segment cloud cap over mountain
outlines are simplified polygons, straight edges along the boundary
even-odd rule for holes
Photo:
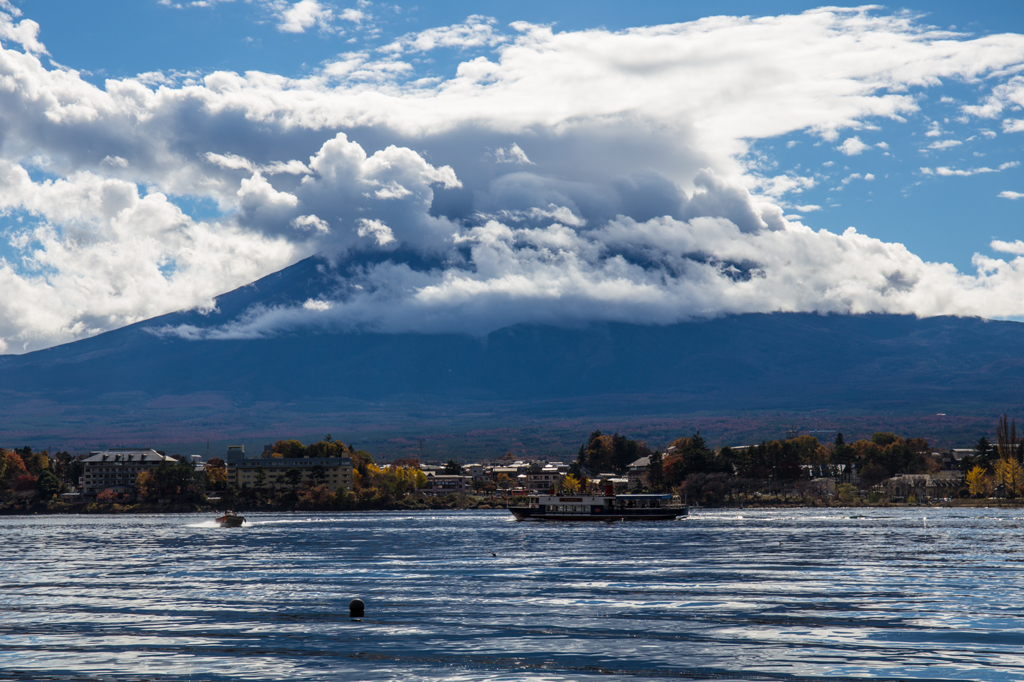
[[[832,197],[885,183],[882,172],[833,163],[879,163],[896,153],[875,132],[915,124],[922,130],[913,171],[921,182],[1017,172],[1018,160],[958,165],[942,156],[970,146],[966,140],[934,140],[954,125],[977,128],[975,146],[1020,130],[1011,114],[1023,99],[1024,35],[973,36],[929,27],[920,17],[870,8],[827,8],[779,17],[713,17],[692,22],[630,29],[565,31],[521,21],[505,27],[481,16],[342,53],[299,78],[264,72],[148,73],[97,84],[46,57],[45,28],[0,1],[0,207],[6,218],[0,275],[0,350],[19,352],[75,339],[177,309],[213,309],[215,296],[317,252],[328,256],[330,285],[319,298],[257,308],[215,329],[167,328],[163,333],[245,339],[308,325],[380,331],[463,332],[479,335],[516,323],[577,324],[595,320],[658,324],[727,313],[779,311],[1023,316],[1024,242],[992,238],[990,255],[974,254],[972,274],[916,255],[903,244],[872,237],[870,225],[835,231],[819,229],[802,214],[829,208]],[[280,31],[298,34],[372,24],[369,3],[348,12],[307,0],[275,9]],[[783,168],[760,145],[793,134],[790,144],[827,148],[837,161]],[[953,83],[975,86],[974,100],[948,102],[960,122],[941,121],[922,111]],[[447,76],[427,75],[423,55],[455,49],[457,64]],[[804,200],[810,192],[833,192],[821,205]]]

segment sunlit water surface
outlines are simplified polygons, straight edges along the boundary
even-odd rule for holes
[[[3,564],[0,598],[0,676],[13,679],[154,680],[579,680],[624,678],[751,679],[839,679],[855,677],[1024,681],[1024,513],[1020,510],[786,510],[694,510],[688,519],[671,522],[572,524],[517,523],[504,511],[279,515],[252,515],[243,529],[216,529],[207,516],[36,517],[0,519]],[[347,605],[356,596],[366,601],[365,618],[350,619]]]

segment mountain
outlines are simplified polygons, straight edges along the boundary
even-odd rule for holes
[[[173,313],[73,343],[23,355],[0,357],[0,408],[6,416],[5,435],[31,442],[100,442],[128,438],[182,443],[249,435],[287,437],[301,432],[377,430],[404,434],[450,428],[485,431],[518,423],[539,425],[565,422],[584,428],[603,420],[645,423],[671,417],[681,424],[750,419],[753,414],[778,424],[812,414],[815,422],[839,423],[858,415],[885,415],[890,420],[934,418],[940,412],[986,423],[1022,404],[1020,386],[1024,371],[1024,326],[1018,323],[944,317],[924,319],[887,315],[752,314],[661,326],[600,323],[578,328],[521,325],[505,328],[479,338],[466,335],[340,333],[306,330],[253,340],[189,340],[152,334],[154,329],[185,324],[206,328],[233,319],[253,305],[301,301],[321,295],[330,285],[323,260],[311,258],[218,298],[217,312],[205,315],[193,311]]]

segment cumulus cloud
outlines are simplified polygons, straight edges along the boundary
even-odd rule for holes
[[[1001,198],[1004,198],[1014,200],[1024,198],[1024,193],[1013,191],[1002,191],[998,196]]]
[[[280,11],[280,22],[278,26],[280,31],[290,33],[301,33],[316,26],[326,28],[330,26],[330,22],[334,15],[332,10],[325,7],[316,0],[301,0]]]
[[[439,48],[448,48],[493,47],[505,42],[509,39],[493,30],[497,20],[480,15],[470,15],[464,23],[409,34],[381,48],[381,51],[389,53],[418,52],[425,52]]]
[[[870,148],[868,144],[863,143],[857,136],[854,136],[845,140],[841,145],[837,147],[837,150],[848,156],[860,155],[865,150]]]
[[[38,23],[30,19],[24,19],[18,22],[13,19],[22,15],[22,11],[9,2],[5,1],[0,4],[0,40],[19,44],[27,52],[33,54],[48,54],[46,48],[38,39],[40,27]]]
[[[875,9],[824,8],[782,17],[715,17],[687,23],[622,30],[556,31],[554,27],[515,23],[504,34],[486,17],[404,36],[384,49],[347,51],[298,79],[257,71],[111,79],[97,87],[72,70],[42,63],[38,28],[10,10],[0,16],[0,187],[9,257],[0,263],[0,337],[8,352],[44,347],[180,308],[211,308],[214,296],[317,252],[336,265],[337,290],[330,296],[254,311],[216,334],[259,335],[293,324],[480,333],[513,322],[603,319],[657,323],[720,313],[782,310],[993,314],[1016,309],[1019,262],[976,257],[977,274],[963,275],[949,265],[925,263],[904,248],[853,232],[817,232],[784,216],[783,207],[826,180],[821,174],[773,171],[750,162],[749,151],[760,140],[804,132],[851,156],[869,148],[854,132],[916,114],[921,90],[951,79],[992,82],[991,108],[963,114],[995,118],[1014,105],[1018,77],[1004,75],[1024,59],[1024,36],[1005,34],[970,38],[932,31],[905,14],[886,15]],[[368,20],[313,0],[268,4],[284,31],[328,30],[331,22]],[[424,51],[477,48],[448,78],[423,77]],[[1004,167],[922,169],[922,174],[947,176],[999,172]],[[844,172],[848,181],[874,179],[872,174]],[[176,332],[194,339],[209,332],[194,329]],[[201,205],[194,218],[182,207]]]

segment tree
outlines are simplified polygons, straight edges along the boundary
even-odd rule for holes
[[[278,440],[273,447],[273,452],[279,454],[284,458],[300,458],[306,455],[306,448],[299,440]]]
[[[662,460],[662,455],[659,451],[650,455],[649,463],[648,478],[651,489],[657,491],[661,491],[664,484],[664,472]]]
[[[322,465],[318,464],[311,467],[310,474],[311,479],[317,484],[321,484],[325,482],[327,478],[327,473],[325,468]]]
[[[20,455],[16,452],[12,450],[4,450],[0,452],[0,488],[7,488],[14,479],[21,476],[30,475]]]
[[[261,465],[257,465],[254,471],[255,484],[257,489],[262,489],[265,487],[267,480],[267,475],[265,470]]]
[[[857,493],[856,487],[848,483],[842,483],[837,486],[837,495],[840,500],[845,503],[850,503],[855,501]]]
[[[576,477],[571,474],[567,474],[560,483],[560,486],[563,492],[570,494],[577,493],[580,489],[580,482]]]
[[[967,484],[969,493],[973,496],[988,496],[992,489],[992,482],[990,477],[986,475],[986,469],[981,466],[976,466],[968,472],[965,480]]]
[[[84,466],[81,461],[75,458],[67,451],[57,452],[52,461],[52,470],[64,487],[69,486],[77,485],[79,479],[84,472]]]
[[[850,480],[854,451],[850,446],[846,445],[842,433],[838,432],[836,437],[832,454],[832,460],[834,464],[843,466],[843,470],[844,478],[848,481]]]
[[[49,458],[47,452],[33,452],[30,447],[26,446],[15,450],[21,457],[30,475],[39,476],[43,470],[49,469]]]
[[[462,466],[457,462],[453,459],[449,459],[444,468],[442,473],[446,475],[458,475],[462,473]]]
[[[998,419],[997,434],[997,451],[1000,458],[1004,459],[1012,457],[1016,459],[1016,448],[1018,440],[1016,431],[1015,420],[1008,421],[1006,413]]]
[[[292,488],[294,490],[298,484],[302,481],[303,473],[301,469],[297,467],[292,467],[285,471],[284,476],[285,480]]]
[[[877,464],[870,464],[862,469],[859,476],[862,487],[869,488],[874,487],[890,476],[887,470],[884,466]]]
[[[870,441],[882,448],[888,446],[900,438],[894,433],[887,432],[877,432],[872,435]]]
[[[974,447],[976,455],[981,458],[987,463],[992,454],[993,449],[986,437],[982,436]]]
[[[1003,486],[1008,497],[1016,497],[1024,480],[1024,472],[1018,459],[1018,439],[1014,420],[1008,420],[1005,413],[999,420],[997,430],[997,451],[1000,457],[993,465],[996,484]]]
[[[19,492],[28,492],[37,488],[37,477],[30,474],[19,476],[12,481],[11,486],[12,489]]]
[[[153,495],[155,491],[155,478],[151,472],[146,470],[143,470],[137,475],[135,484],[140,496],[144,499],[150,499]]]
[[[60,492],[61,484],[57,477],[50,470],[45,470],[38,476],[37,485],[37,491],[41,499],[45,501],[51,500]]]
[[[118,499],[118,495],[113,489],[106,489],[97,494],[97,502],[103,504],[114,504]]]
[[[1008,497],[1016,497],[1024,485],[1024,468],[1013,455],[1002,457],[995,463],[995,484],[1003,486]]]
[[[192,464],[184,461],[179,461],[174,464],[166,462],[158,466],[153,472],[155,488],[163,495],[188,494],[196,492],[196,473]]]
[[[328,440],[325,440],[314,443],[305,448],[304,455],[299,455],[311,458],[334,458],[347,456],[346,445],[340,441]],[[296,441],[287,441],[290,442],[298,442]]]
[[[213,458],[206,463],[204,470],[206,478],[207,486],[216,490],[223,490],[227,485],[227,471],[226,464],[221,458]]]

